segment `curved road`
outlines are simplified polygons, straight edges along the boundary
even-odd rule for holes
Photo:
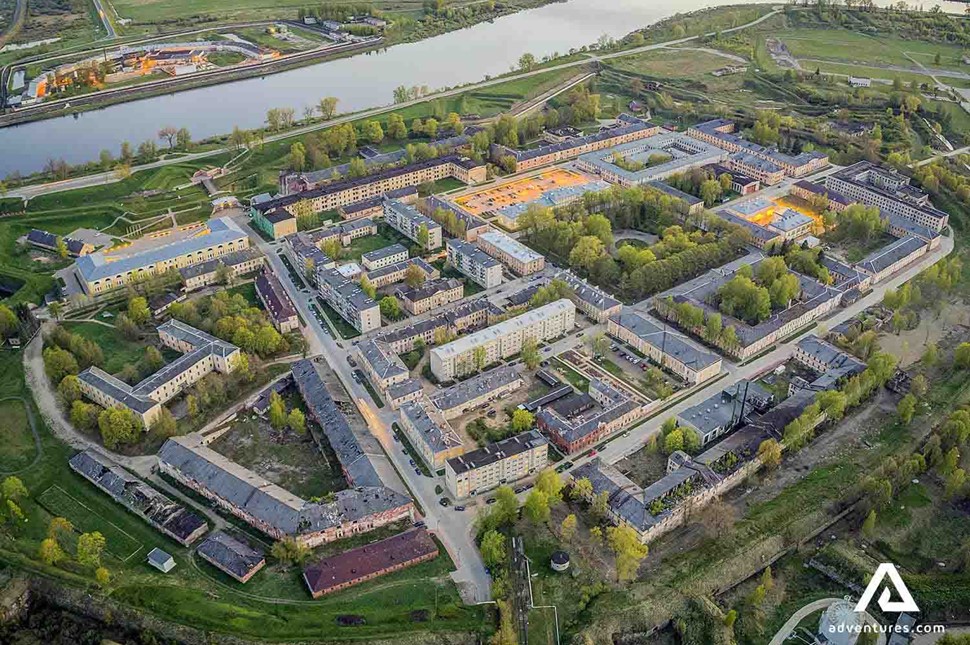
[[[298,128],[266,137],[264,141],[268,143],[299,136],[334,126],[399,110],[418,104],[512,81],[531,77],[553,71],[568,69],[599,61],[608,60],[666,48],[690,42],[713,35],[713,33],[688,37],[605,54],[589,54],[584,59],[491,79],[427,95],[415,100],[378,107],[342,116],[326,121]],[[8,191],[7,197],[18,197],[27,200],[40,195],[117,182],[119,178],[112,172],[103,172],[73,179],[28,186]],[[133,167],[132,173],[168,165],[214,156],[228,152],[228,148],[223,147],[204,152],[193,153]],[[781,9],[772,11],[753,21],[721,32],[728,33],[743,30],[761,23],[781,13]]]
[[[826,609],[831,605],[842,600],[841,598],[827,598],[814,601],[806,605],[797,611],[792,616],[781,628],[770,641],[769,645],[782,645],[787,639],[801,621],[814,612]],[[871,625],[879,626],[879,623],[868,613],[864,613],[863,618],[864,622]],[[877,640],[876,645],[885,645],[887,640],[884,633],[880,633]]]

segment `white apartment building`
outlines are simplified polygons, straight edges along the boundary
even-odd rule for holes
[[[425,250],[430,251],[442,247],[442,226],[422,213],[412,206],[396,200],[385,199],[383,203],[383,214],[387,224],[416,243],[420,243],[418,238],[423,226],[427,232],[427,239],[424,245]]]
[[[510,268],[514,273],[520,276],[529,275],[543,270],[545,263],[544,256],[505,234],[498,231],[491,230],[479,235],[476,242],[481,250]]]
[[[519,353],[528,338],[540,343],[562,336],[572,330],[575,325],[576,307],[569,299],[561,299],[525,313],[431,350],[431,372],[441,381],[447,381],[477,371],[484,367]]]
[[[455,239],[449,239],[446,244],[448,262],[464,275],[483,287],[487,289],[500,285],[502,281],[502,264],[498,261],[471,243]]]

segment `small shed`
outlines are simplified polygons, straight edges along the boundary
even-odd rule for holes
[[[158,570],[164,573],[170,572],[176,565],[175,561],[171,555],[157,548],[153,548],[151,552],[148,555],[147,560],[149,564]]]
[[[554,571],[561,572],[568,570],[570,563],[570,558],[567,552],[559,550],[553,553],[551,557],[551,566]]]

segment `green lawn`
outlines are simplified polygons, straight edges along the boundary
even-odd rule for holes
[[[737,63],[731,59],[702,51],[670,49],[651,51],[611,61],[610,65],[618,69],[658,78],[681,78],[711,80],[716,78],[710,75],[713,70]]]
[[[88,532],[99,531],[105,538],[107,551],[122,561],[127,561],[142,548],[142,544],[134,537],[117,526],[108,518],[100,515],[55,484],[37,497],[37,502],[52,515],[68,518],[79,532]]]
[[[400,242],[406,249],[411,242],[387,231],[375,235],[364,236],[353,240],[351,244],[342,250],[341,260],[351,260],[355,262],[359,262],[362,255]]]
[[[554,362],[555,369],[564,375],[564,376],[570,383],[576,389],[583,392],[587,391],[590,382],[583,376],[567,365],[562,361],[557,358]]]
[[[63,325],[67,330],[81,335],[95,342],[102,350],[105,360],[101,368],[112,374],[119,372],[128,364],[137,365],[144,356],[145,349],[149,344],[142,341],[130,341],[124,338],[119,329],[92,322],[81,322],[63,321]]]
[[[0,401],[0,419],[3,419],[3,440],[0,444],[0,472],[15,472],[29,465],[36,455],[36,449],[27,416],[27,412],[22,402],[18,400]]]

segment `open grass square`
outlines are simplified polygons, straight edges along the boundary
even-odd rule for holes
[[[123,561],[127,561],[141,550],[142,544],[136,539],[112,523],[100,517],[92,510],[57,486],[51,486],[37,497],[37,502],[53,515],[67,518],[80,532],[89,532],[98,531],[106,538],[106,551]]]

